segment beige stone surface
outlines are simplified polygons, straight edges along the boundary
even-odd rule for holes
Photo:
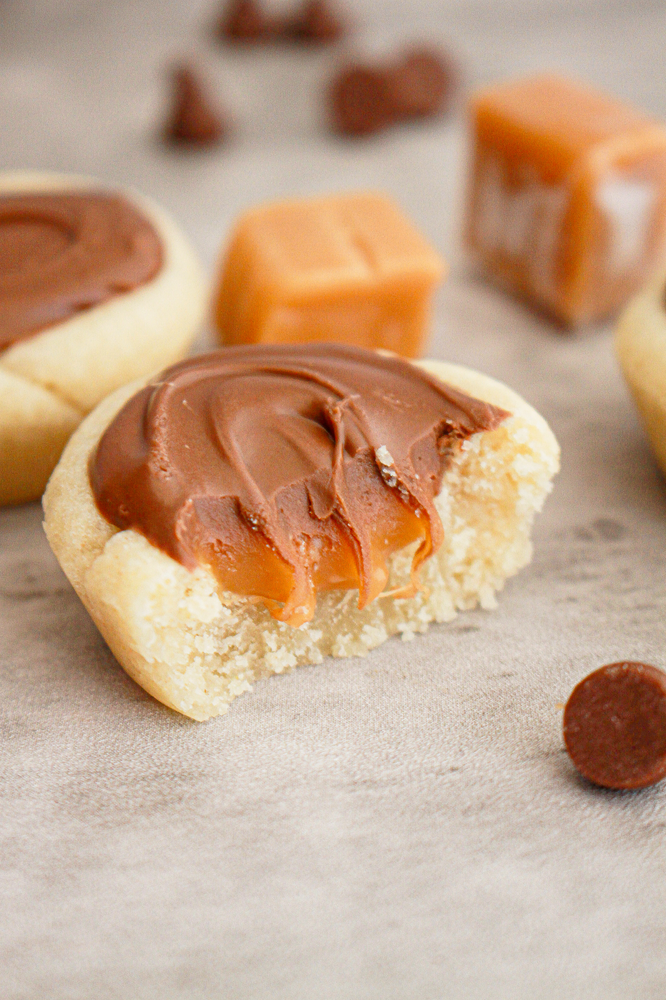
[[[577,681],[602,663],[634,657],[666,668],[666,491],[616,361],[609,327],[567,338],[473,275],[459,245],[459,207],[466,153],[459,120],[399,130],[360,144],[329,138],[319,127],[321,80],[340,56],[329,53],[229,53],[208,42],[207,25],[216,12],[208,0],[162,3],[4,0],[0,36],[2,163],[81,172],[141,189],[174,212],[211,268],[233,219],[250,204],[299,194],[376,186],[393,194],[452,266],[438,301],[430,356],[474,367],[506,382],[546,416],[562,445],[562,471],[536,525],[534,562],[506,585],[495,611],[473,610],[406,643],[393,638],[361,660],[340,658],[260,682],[222,718],[198,725],[159,706],[120,669],[49,551],[37,504],[0,512],[0,994],[4,1000],[269,1000],[563,1000],[663,1000],[666,924],[666,786],[634,794],[597,791],[578,779],[562,748],[560,707]],[[462,53],[471,83],[555,67],[626,97],[662,119],[666,116],[663,58],[666,13],[655,3],[536,3],[527,18],[519,0],[376,4],[358,0],[359,47],[388,48],[405,38],[447,39]],[[198,53],[239,122],[234,143],[199,156],[169,152],[156,143],[165,62],[188,47]]]

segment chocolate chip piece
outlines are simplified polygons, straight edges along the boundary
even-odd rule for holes
[[[332,5],[324,0],[305,0],[300,10],[288,25],[286,31],[294,39],[313,44],[327,44],[335,42],[345,34],[345,26],[344,22]]]
[[[218,23],[217,33],[219,37],[235,42],[249,43],[265,41],[273,36],[274,32],[273,24],[265,15],[260,4],[253,0],[230,0],[222,14]]]
[[[196,146],[206,146],[218,143],[225,136],[226,128],[220,113],[214,108],[203,84],[191,67],[184,65],[179,65],[173,69],[173,100],[171,114],[165,129],[166,136],[169,141]]]
[[[456,72],[452,62],[436,51],[425,48],[419,48],[408,51],[390,72],[391,98],[396,116],[402,118],[434,116],[445,110],[455,89]]]
[[[365,135],[376,132],[392,122],[393,117],[388,78],[387,73],[382,69],[357,65],[351,65],[342,71],[333,83],[330,94],[332,123],[337,132],[352,135]]]
[[[666,776],[666,673],[652,666],[635,662],[621,662],[604,666],[581,681],[573,691],[565,708],[563,724],[565,746],[577,769],[589,780],[604,787],[615,789],[636,789],[656,783]]]

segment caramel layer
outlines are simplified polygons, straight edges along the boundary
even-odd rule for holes
[[[90,480],[98,507],[106,520],[122,529],[133,528],[186,567],[209,566],[225,590],[262,599],[274,616],[296,627],[314,616],[317,590],[358,587],[360,608],[376,597],[387,585],[389,556],[411,542],[418,542],[412,565],[412,593],[417,585],[418,567],[442,544],[443,528],[434,504],[453,443],[500,424],[506,413],[447,386],[402,359],[340,344],[234,346],[179,363],[133,397],[123,408],[102,437],[90,463]]]
[[[92,192],[22,194],[0,197],[0,351],[19,341],[123,292],[129,291],[151,280],[162,266],[163,250],[159,236],[149,221],[123,197]]]

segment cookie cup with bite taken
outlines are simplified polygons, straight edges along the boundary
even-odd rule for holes
[[[394,634],[409,639],[433,622],[449,622],[458,612],[478,606],[491,609],[506,580],[531,561],[531,523],[548,495],[559,460],[559,446],[544,419],[515,392],[489,377],[460,366],[435,361],[399,362],[406,371],[428,381],[427,389],[452,395],[480,411],[487,404],[494,416],[481,430],[446,436],[445,446],[428,453],[423,439],[410,454],[419,470],[411,481],[415,495],[424,488],[426,462],[441,455],[441,474],[430,482],[437,543],[420,562],[416,587],[413,572],[424,542],[415,540],[387,552],[382,590],[363,600],[363,585],[320,587],[310,611],[287,619],[283,605],[227,585],[257,539],[250,529],[269,531],[248,509],[258,483],[265,496],[260,465],[241,479],[249,492],[230,511],[244,510],[247,547],[227,564],[225,579],[211,559],[185,560],[179,547],[188,530],[186,519],[171,537],[162,532],[163,524],[121,527],[131,522],[125,504],[117,504],[114,524],[102,514],[90,478],[109,435],[143,399],[155,392],[167,393],[184,422],[197,404],[194,396],[174,396],[177,380],[169,375],[150,384],[141,381],[115,392],[84,420],[68,444],[44,494],[45,530],[57,559],[121,665],[142,687],[165,705],[198,721],[224,713],[234,698],[251,689],[256,680],[330,657],[362,656]],[[411,503],[395,446],[374,448],[380,474],[376,479],[398,505]],[[330,446],[332,477],[339,459],[349,484],[353,449],[340,441],[334,425],[342,411],[328,409],[327,426],[315,425],[321,449]],[[162,477],[172,501],[183,480],[164,461],[169,436],[162,421],[155,483]],[[392,419],[409,421],[416,403],[385,394],[379,402]],[[227,457],[238,453],[221,414],[206,425],[215,428]],[[345,532],[362,513],[371,491],[369,486],[362,500],[346,499]],[[311,480],[308,496],[321,525],[328,514]],[[347,441],[370,423],[364,416],[350,424],[349,408],[358,404],[349,395]],[[288,426],[291,441],[303,415],[312,423],[314,410],[309,404]],[[298,446],[291,454],[293,461],[310,461],[313,449]],[[221,405],[237,411],[236,396],[225,389]],[[190,435],[176,443],[184,456],[195,440]],[[332,385],[331,377],[317,374],[317,392]],[[140,454],[146,421],[132,418],[137,427]],[[255,440],[244,451],[255,459],[263,453]],[[199,501],[196,496],[181,506],[188,518]],[[408,522],[417,531],[426,505]],[[445,420],[439,423],[437,446],[448,433]],[[267,436],[274,429],[263,424],[256,433]],[[144,470],[128,481],[143,483]],[[286,500],[278,504],[281,517],[289,506]],[[131,506],[137,498],[130,490],[125,497]],[[153,517],[153,499],[143,507]],[[229,539],[217,537],[219,552]]]

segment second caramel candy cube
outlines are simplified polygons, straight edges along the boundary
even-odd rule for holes
[[[385,348],[410,357],[422,353],[428,330],[432,294],[444,271],[444,262],[390,198],[373,192],[302,199],[266,205],[249,211],[238,222],[225,258],[215,301],[215,320],[221,340],[224,344],[335,341],[370,348]]]
[[[664,253],[666,238],[666,130],[631,107],[588,88],[556,76],[540,76],[494,86],[477,94],[472,103],[473,155],[466,233],[468,243],[491,272],[519,293],[569,325],[593,320],[614,312],[639,287]]]

